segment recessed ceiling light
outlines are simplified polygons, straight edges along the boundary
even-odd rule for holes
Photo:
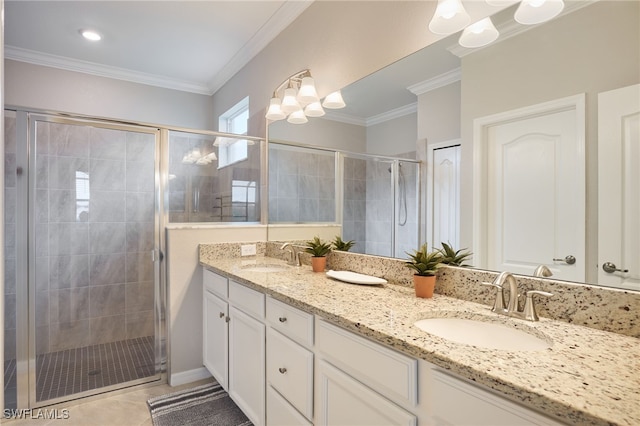
[[[82,30],[79,30],[80,34],[86,39],[92,41],[98,41],[102,39],[102,36],[98,33],[92,30],[80,29]]]

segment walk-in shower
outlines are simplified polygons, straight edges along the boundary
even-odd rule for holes
[[[160,271],[157,253],[160,246],[159,191],[159,133],[158,129],[19,111],[5,111],[5,271],[5,408],[32,408],[115,388],[159,380],[162,366],[160,311],[163,305],[160,293]]]
[[[281,142],[269,141],[269,223],[342,223],[342,239],[356,241],[351,251],[376,255],[405,258],[407,253],[419,246],[419,162],[408,158],[391,157],[347,152],[326,148],[302,146]]]

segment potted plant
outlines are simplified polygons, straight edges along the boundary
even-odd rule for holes
[[[407,253],[410,260],[405,262],[406,266],[414,271],[414,286],[417,297],[428,298],[432,298],[435,285],[437,269],[442,265],[442,255],[440,251],[436,250],[429,252],[425,243],[411,254]]]
[[[312,240],[307,242],[306,245],[305,252],[311,254],[312,256],[311,260],[312,264],[312,268],[314,272],[324,272],[326,265],[326,258],[327,254],[331,251],[331,244],[324,242],[316,235]]]
[[[448,265],[453,266],[457,266],[461,267],[470,266],[462,263],[468,258],[472,256],[472,253],[468,251],[463,251],[467,249],[456,250],[449,244],[442,242],[442,248],[437,250],[442,254],[442,263]]]
[[[335,250],[340,251],[344,251],[346,252],[350,250],[355,244],[354,240],[346,241],[342,240],[340,236],[336,236],[333,242],[332,243]]]

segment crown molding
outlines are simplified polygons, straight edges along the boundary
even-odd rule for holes
[[[278,9],[252,37],[216,75],[210,82],[194,82],[171,78],[159,75],[139,72],[117,67],[24,49],[13,46],[5,46],[4,53],[5,58],[18,61],[44,66],[126,81],[169,89],[211,96],[218,90],[249,62],[256,55],[264,48],[282,31],[289,25],[307,8],[312,4],[314,0],[287,0]]]
[[[338,112],[325,110],[325,115],[321,118],[323,119],[355,125],[366,127],[367,124],[365,119],[358,117]]]
[[[4,53],[4,58],[38,65],[99,76],[169,89],[207,95],[211,94],[210,90],[205,84],[201,84],[179,80],[157,75],[133,71],[121,68],[80,60],[24,49],[13,46],[5,46]]]
[[[475,52],[491,46],[530,30],[538,27],[541,24],[533,25],[525,25],[517,23],[515,20],[511,20],[505,23],[494,24],[499,32],[499,38],[494,42],[484,46],[476,48],[465,48],[457,43],[447,47],[447,50],[456,56],[461,58]],[[583,8],[601,0],[582,0],[576,1],[566,2],[563,10],[555,19]]]
[[[314,0],[289,0],[284,3],[254,35],[215,76],[209,83],[210,94],[214,94],[239,71],[255,56],[262,50],[281,32],[287,27],[303,12],[312,4]]]
[[[418,96],[441,87],[443,87],[453,83],[461,80],[461,68],[458,67],[452,70],[434,77],[430,79],[417,83],[406,88],[414,94]]]
[[[404,116],[417,112],[417,102],[413,102],[415,103],[408,104],[374,116],[369,117],[365,120],[366,126],[374,125]]]

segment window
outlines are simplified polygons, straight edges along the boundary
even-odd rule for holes
[[[247,135],[247,126],[249,115],[249,97],[246,97],[219,117],[219,130],[223,132],[243,135]],[[218,168],[222,168],[235,163],[248,159],[248,142],[244,139],[232,140],[234,139],[226,139],[226,143],[218,145]]]

